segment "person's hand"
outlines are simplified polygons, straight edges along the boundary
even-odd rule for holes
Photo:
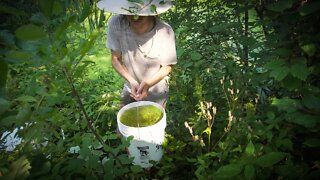
[[[131,92],[130,91],[130,96],[135,99],[136,99],[138,88],[139,90],[139,83],[136,81],[132,81],[134,82],[130,82]]]
[[[150,86],[146,81],[142,81],[140,85],[139,86],[138,91],[137,89],[136,96],[133,98],[137,101],[143,100],[144,98],[148,96],[148,91],[150,87]]]

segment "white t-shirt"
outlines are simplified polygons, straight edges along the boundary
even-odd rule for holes
[[[157,18],[154,28],[149,32],[142,35],[139,35],[132,31],[126,18],[122,15],[118,15],[111,17],[108,24],[107,41],[107,48],[122,53],[122,62],[126,67],[130,75],[140,83],[141,81],[149,78],[156,74],[159,70],[161,66],[169,65],[173,65],[177,63],[175,42],[175,38],[174,33],[171,26]],[[158,92],[168,91],[167,83],[165,79],[164,79],[149,89],[149,91],[157,93]]]

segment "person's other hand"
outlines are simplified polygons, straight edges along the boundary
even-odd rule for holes
[[[142,81],[141,84],[140,84],[136,94],[136,97],[134,99],[138,101],[142,100],[146,97],[148,96],[148,91],[150,87],[148,83],[146,81]]]
[[[136,81],[132,81],[134,82],[130,82],[131,92],[130,91],[130,96],[135,99],[136,99],[138,88],[139,90],[139,83]]]

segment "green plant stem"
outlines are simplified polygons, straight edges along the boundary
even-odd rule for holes
[[[76,89],[75,88],[73,81],[71,77],[68,72],[66,67],[63,67],[63,71],[71,88],[72,92],[73,93],[76,100],[78,104],[80,109],[84,115],[87,122],[88,126],[91,131],[102,145],[107,145],[103,140],[102,138],[97,132],[94,128],[92,124],[92,122],[89,117],[85,109],[81,99]],[[122,163],[113,152],[109,151],[111,152],[109,152],[114,159],[118,161],[121,167],[125,167],[124,166]]]

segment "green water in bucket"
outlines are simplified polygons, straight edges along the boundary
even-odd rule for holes
[[[134,127],[145,127],[150,126],[157,123],[159,121],[160,121],[163,115],[162,111],[156,107],[152,105],[147,105],[143,106],[133,107],[123,112],[123,113],[120,117],[120,122],[125,125],[127,126]]]

